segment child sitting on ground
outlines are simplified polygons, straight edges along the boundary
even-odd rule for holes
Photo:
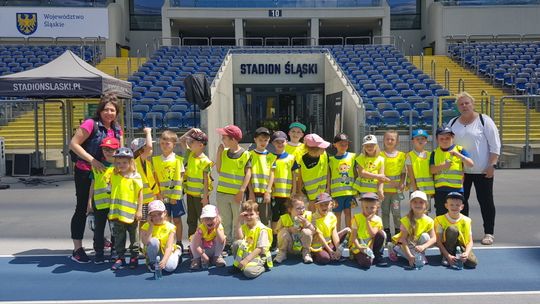
[[[193,256],[190,268],[192,270],[198,270],[201,268],[208,268],[208,266],[213,265],[217,267],[223,267],[227,265],[221,254],[224,248],[226,242],[226,238],[223,227],[221,223],[221,218],[215,205],[206,204],[202,209],[200,217],[201,221],[195,232],[191,237],[190,249]]]

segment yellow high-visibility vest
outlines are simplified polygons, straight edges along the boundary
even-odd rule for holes
[[[357,229],[357,235],[355,236],[358,240],[360,244],[364,244],[369,247],[372,245],[373,238],[369,234],[367,227],[367,221],[365,215],[361,212],[353,216]],[[383,230],[383,225],[382,220],[379,216],[375,215],[369,222],[369,226],[373,228],[377,228],[379,230]],[[354,254],[360,253],[360,248],[357,248],[352,240],[350,243],[350,247]]]
[[[415,244],[420,238],[423,233],[429,233],[434,227],[434,223],[433,219],[426,215],[421,218],[416,220],[416,226],[415,233],[413,239]],[[408,217],[406,216],[401,218],[400,222],[406,229],[409,235],[412,235],[412,228]],[[392,237],[392,242],[397,243],[401,237],[401,232],[400,232]]]
[[[146,160],[144,168],[143,167],[142,160],[140,157],[135,159],[136,168],[138,173],[141,175],[141,179],[143,184],[143,203],[146,204],[154,200],[159,193],[159,188],[156,183],[153,171],[154,170],[150,160]]]
[[[333,212],[328,212],[326,216],[322,217],[317,212],[313,217],[314,225],[318,231],[322,233],[326,243],[329,244],[332,242],[332,231],[336,228],[337,222],[337,218]],[[323,244],[318,241],[313,241],[311,245],[312,251],[319,251],[323,249]]]
[[[270,177],[271,168],[277,158],[275,154],[270,153],[262,154],[252,150],[251,152],[250,150],[252,167],[251,184],[255,193],[265,193],[267,189]]]
[[[310,201],[315,200],[320,193],[325,192],[327,183],[328,164],[328,160],[326,155],[321,155],[318,164],[311,168],[307,168],[302,158],[300,158],[300,169],[301,175],[305,190]]]
[[[462,160],[456,156],[451,156],[450,151],[444,151],[438,146],[434,151],[434,165],[438,166],[446,162],[446,160],[450,160],[451,164],[449,168],[440,172],[439,174],[435,174],[434,177],[435,188],[446,187],[461,189],[463,185],[463,179],[464,175],[463,166]],[[455,145],[452,150],[457,151],[461,151],[463,147]]]
[[[295,163],[295,156],[287,153],[287,156],[283,158],[276,158],[276,165],[274,171],[274,181],[272,195],[273,197],[277,197],[286,198],[291,196],[292,186],[294,181],[292,180],[293,171],[292,169]]]
[[[184,171],[183,160],[181,156],[176,155],[174,159],[163,161],[162,156],[154,156],[152,160],[159,182],[160,188],[160,192],[163,197],[176,200],[180,200],[183,196],[182,187],[182,172]]]
[[[451,226],[455,226],[459,233],[458,240],[459,244],[463,246],[467,246],[471,241],[471,219],[465,215],[461,215],[460,219],[454,223],[450,222],[446,215],[440,215],[435,218],[435,228],[437,232],[440,228],[442,231],[443,242],[446,242],[445,235],[446,229]]]
[[[280,218],[282,227],[287,228],[291,227],[295,225],[295,223],[290,214],[288,213],[281,215]],[[307,221],[310,222],[312,221],[312,212],[306,210],[306,211],[303,212],[303,217],[306,218]]]
[[[358,166],[363,168],[367,172],[375,174],[379,174],[379,172],[384,163],[384,158],[380,156],[369,157],[364,155],[365,154],[361,154],[356,157],[355,161]],[[377,179],[363,178],[365,177],[358,176],[355,181],[354,188],[361,194],[369,192],[377,193],[377,187],[378,183],[379,183]]]
[[[355,178],[354,177],[354,169],[355,171],[354,161],[356,157],[355,153],[346,152],[343,158],[338,159],[334,156],[329,158],[329,163],[331,175],[330,186],[330,190],[332,197],[352,196],[356,194],[356,191],[353,187]]]
[[[426,152],[426,158],[422,158],[417,155],[414,151],[410,151],[408,154],[410,158],[413,171],[417,188],[422,191],[429,195],[434,195],[435,191],[433,176],[430,172],[429,163],[430,156],[431,152]]]
[[[401,178],[401,174],[402,174],[405,163],[406,155],[404,152],[398,151],[397,156],[393,157],[388,156],[385,151],[381,151],[380,155],[385,159],[384,168],[385,168],[384,172],[385,176],[389,178],[392,182],[399,182]],[[392,186],[388,183],[384,183],[384,192],[391,193],[397,193],[399,188]]]
[[[221,159],[221,168],[219,174],[217,191],[222,193],[231,194],[237,194],[239,191],[243,183],[245,175],[245,167],[250,159],[250,154],[247,150],[243,152],[240,158],[234,159],[229,158],[227,154],[228,148],[222,152]]]
[[[96,210],[101,210],[106,209],[110,207],[111,199],[111,195],[110,180],[114,170],[112,164],[109,168],[108,166],[105,171],[101,172],[97,171],[92,168],[93,180],[94,180],[93,195],[94,206]]]
[[[210,192],[212,188],[212,183],[209,170],[208,169],[210,165],[210,169],[213,163],[204,153],[197,157],[192,156],[192,152],[188,157],[185,175],[185,192],[191,196],[196,197],[201,197],[204,192],[204,171],[208,172],[207,176],[208,180],[208,191]]]
[[[137,211],[139,192],[142,191],[142,181],[139,174],[138,176],[133,178],[127,178],[119,174],[112,174],[111,179],[111,199],[110,210],[108,216],[109,220],[117,220],[121,222],[129,224],[134,222],[134,218]]]
[[[250,229],[245,223],[241,227],[244,237],[239,247],[234,260],[233,265],[237,267],[239,266],[239,262],[243,260],[247,256],[257,248],[257,244],[262,230],[266,230],[269,242],[267,246],[263,248],[263,251],[260,256],[249,262],[247,266],[255,266],[258,264],[256,260],[264,259],[266,266],[270,268],[273,267],[272,257],[270,251],[270,244],[272,243],[273,239],[272,229],[267,227],[259,221],[254,227]]]

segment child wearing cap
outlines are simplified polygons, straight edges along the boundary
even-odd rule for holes
[[[126,265],[125,260],[126,246],[126,236],[129,232],[130,244],[130,258],[129,267],[133,269],[137,267],[139,246],[137,243],[137,232],[138,222],[142,217],[142,205],[143,197],[141,176],[137,173],[132,151],[128,148],[119,148],[114,155],[114,170],[110,180],[111,192],[111,202],[108,217],[109,221],[114,221],[113,232],[115,243],[114,247],[118,256],[110,269],[117,270],[122,268]]]
[[[277,131],[272,134],[271,140],[272,144],[275,148],[275,154],[276,158],[275,165],[271,169],[271,174],[274,178],[272,185],[272,229],[275,233],[273,239],[279,242],[277,234],[277,225],[281,216],[287,214],[287,202],[293,193],[296,193],[296,180],[298,165],[295,160],[295,156],[288,153],[285,150],[287,138],[286,134],[282,131]],[[272,247],[276,247],[274,243]]]
[[[407,155],[405,163],[409,177],[409,186],[412,191],[421,190],[427,194],[428,202],[428,214],[431,209],[430,201],[435,192],[433,176],[430,172],[429,160],[432,152],[425,150],[429,134],[424,129],[417,129],[412,131],[412,141],[413,149]]]
[[[235,233],[235,241],[232,248],[232,253],[234,257],[232,272],[242,272],[248,278],[256,278],[266,271],[267,268],[272,268],[273,264],[270,249],[272,241],[272,230],[259,221],[258,212],[259,203],[249,200],[241,204],[241,212],[236,222]]]
[[[275,230],[277,232],[279,252],[273,260],[277,263],[281,263],[287,259],[287,253],[301,253],[304,263],[308,264],[314,262],[310,253],[310,247],[313,239],[313,235],[316,231],[316,229],[312,223],[312,213],[306,210],[305,204],[306,198],[303,194],[294,194],[291,198],[287,200],[287,206],[288,212],[280,217]]]
[[[214,265],[217,267],[222,267],[226,266],[226,262],[221,255],[226,242],[226,238],[219,214],[217,208],[213,205],[207,204],[202,209],[200,217],[201,221],[195,233],[191,237],[190,250],[193,256],[190,267],[191,270],[198,270],[202,267],[207,269],[209,265]]]
[[[433,219],[426,215],[427,205],[427,197],[425,193],[421,191],[414,191],[410,197],[410,209],[407,215],[401,218],[400,232],[392,237],[392,242],[388,242],[388,252],[390,260],[397,261],[397,253],[407,259],[410,267],[415,267],[415,254],[421,254],[425,265],[427,262],[425,255],[425,251],[436,243],[436,235],[434,229],[434,223]]]
[[[447,194],[451,192],[463,192],[464,166],[473,167],[474,163],[470,157],[468,152],[460,146],[453,143],[454,133],[450,127],[446,126],[437,129],[436,134],[438,146],[430,156],[430,173],[434,175],[435,193],[435,207],[436,215],[438,216],[446,213],[445,203]]]
[[[362,212],[355,215],[351,228],[352,231],[351,236],[352,242],[350,242],[351,252],[354,259],[362,268],[369,268],[372,264],[383,267],[388,265],[383,259],[384,243],[386,238],[386,234],[383,230],[383,223],[381,219],[377,214],[379,203],[379,197],[374,193],[365,193],[360,197]],[[369,249],[373,254],[373,258],[370,256]]]
[[[209,203],[209,193],[212,188],[211,171],[213,163],[204,152],[208,139],[207,135],[201,130],[196,128],[192,128],[181,136],[179,140],[180,147],[184,150],[185,172],[184,176],[187,208],[188,236],[192,236],[196,231],[203,207]]]
[[[104,158],[102,162],[105,167],[105,171],[99,171],[93,168],[90,174],[91,184],[89,192],[89,198],[87,208],[87,215],[92,214],[94,215],[94,246],[95,253],[94,264],[101,264],[105,262],[104,254],[105,240],[104,234],[111,201],[111,196],[110,181],[114,168],[113,164],[115,160],[113,156],[115,152],[120,146],[119,140],[114,137],[108,137],[103,139],[100,145]]]
[[[389,130],[385,132],[383,139],[384,147],[380,154],[384,159],[384,175],[390,180],[383,185],[384,197],[381,204],[382,214],[382,219],[386,235],[390,236],[390,213],[392,216],[395,234],[399,233],[399,225],[401,216],[400,209],[400,203],[403,196],[402,192],[403,192],[405,185],[405,163],[406,153],[397,150],[397,146],[399,142],[398,133],[394,130]]]
[[[353,188],[354,182],[354,161],[356,157],[356,154],[347,151],[350,143],[349,137],[344,133],[340,133],[335,136],[333,145],[337,151],[336,155],[329,157],[329,167],[328,178],[329,192],[335,200],[337,204],[332,211],[333,211],[337,218],[337,226],[339,230],[341,227],[341,214],[344,213],[345,217],[345,227],[351,227],[351,207],[354,200],[354,195],[358,192]]]
[[[307,129],[305,125],[299,122],[292,122],[289,126],[288,134],[290,139],[285,146],[285,150],[288,154],[293,155],[298,159],[305,154],[305,145],[301,141]]]
[[[216,166],[219,176],[216,197],[217,205],[220,211],[222,221],[225,231],[227,243],[225,247],[225,251],[229,252],[231,247],[231,243],[234,238],[233,230],[233,226],[237,221],[240,211],[239,212],[240,205],[244,199],[245,192],[251,179],[251,154],[239,145],[239,142],[242,138],[242,132],[238,126],[233,125],[229,125],[216,130],[222,137],[222,143],[218,147],[216,158]]]
[[[435,218],[435,229],[437,237],[437,244],[440,250],[442,257],[442,264],[446,266],[454,266],[457,260],[456,253],[458,245],[462,252],[461,259],[465,267],[471,268],[475,268],[477,264],[477,259],[472,250],[473,246],[472,230],[471,219],[461,213],[464,207],[464,196],[458,192],[451,192],[447,194],[445,206],[448,212]]]
[[[172,221],[176,228],[176,233],[177,243],[183,251],[182,237],[183,235],[183,226],[181,218],[185,213],[182,198],[183,194],[182,187],[184,170],[183,157],[175,154],[174,149],[178,141],[178,137],[176,133],[169,130],[164,130],[160,137],[159,142],[162,154],[157,156],[152,157],[152,162],[156,173],[157,181],[159,185],[159,193],[158,198],[164,202],[168,213],[172,217]]]
[[[250,182],[248,186],[249,190],[249,199],[261,204],[259,211],[260,220],[263,224],[268,226],[270,224],[271,216],[271,211],[270,207],[272,188],[274,180],[274,177],[272,169],[275,168],[275,162],[276,158],[275,154],[271,153],[266,149],[270,140],[270,131],[264,127],[256,128],[254,140],[255,146],[255,149],[250,151],[251,157],[252,172]]]
[[[148,212],[148,204],[156,198],[159,194],[159,187],[156,181],[156,175],[151,160],[153,149],[152,143],[151,128],[146,127],[142,130],[146,137],[142,138],[135,138],[130,145],[133,152],[137,171],[141,176],[143,184],[143,213],[141,221],[146,221]]]
[[[316,229],[311,246],[312,256],[315,263],[323,265],[341,259],[341,253],[338,249],[340,245],[345,239],[351,229],[347,227],[339,231],[337,229],[337,217],[330,211],[334,202],[331,196],[327,192],[322,192],[317,197],[315,203],[316,211],[313,215],[312,220]]]
[[[309,134],[304,137],[304,141],[307,148],[307,153],[302,156],[298,159],[299,169],[299,177],[297,183],[297,193],[304,189],[310,202],[309,206],[310,212],[315,210],[314,202],[319,194],[325,192],[327,189],[328,161],[328,157],[324,150],[331,144],[316,134]]]
[[[377,138],[373,135],[369,134],[363,138],[362,153],[356,157],[355,161],[357,168],[357,177],[354,184],[354,188],[361,194],[370,192],[377,193],[380,199],[384,199],[384,195],[383,186],[384,182],[391,181],[384,175],[384,158],[380,154],[380,149],[377,142]]]
[[[162,270],[169,272],[174,272],[181,261],[181,250],[176,244],[176,227],[171,223],[166,220],[167,214],[165,204],[159,200],[154,200],[148,204],[148,221],[143,224],[140,229],[140,238],[145,247],[145,254],[147,266],[150,272],[154,272],[157,256],[161,256],[159,266]]]

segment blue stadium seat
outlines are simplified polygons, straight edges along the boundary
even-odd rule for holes
[[[132,110],[133,112],[137,112],[145,114],[150,111],[150,106],[145,104],[135,104],[134,106],[133,104]]]
[[[385,127],[390,128],[397,128],[401,123],[401,116],[399,112],[394,110],[387,110],[389,111],[384,111],[382,114],[382,123]]]
[[[144,114],[139,112],[134,112],[132,113],[133,121],[133,127],[136,129],[142,129],[144,124]]]
[[[396,104],[395,105],[395,110],[396,110],[401,114],[399,115],[403,115],[403,111],[407,110],[411,110],[412,109],[411,104],[407,103],[398,103]]]
[[[377,126],[381,125],[382,121],[382,117],[378,111],[367,111],[365,112],[366,120],[366,124],[369,126]]]
[[[426,102],[415,102],[413,106],[415,110],[419,111],[420,112],[424,110],[430,110],[431,108],[431,104]]]
[[[157,112],[148,112],[145,116],[144,121],[144,125],[150,127],[159,129],[163,127],[163,113]]]
[[[183,127],[184,125],[184,116],[182,112],[168,112],[165,114],[164,121],[164,126],[169,129],[179,129]]]
[[[392,110],[394,110],[394,108],[392,104],[390,103],[384,103],[383,102],[376,104],[376,107],[379,112],[382,113],[385,111]]]
[[[421,111],[421,118],[424,124],[428,126],[432,126],[433,124],[433,110],[425,110]]]
[[[418,111],[414,110],[404,110],[402,114],[403,116],[403,121],[405,125],[409,125],[418,126],[420,121],[420,116]]]
[[[184,113],[188,111],[189,107],[187,104],[175,104],[171,106],[169,110],[171,112],[180,112]]]

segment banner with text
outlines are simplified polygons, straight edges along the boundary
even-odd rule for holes
[[[83,8],[35,7],[3,7],[0,11],[0,37],[101,37],[108,38],[109,28],[107,8]]]

